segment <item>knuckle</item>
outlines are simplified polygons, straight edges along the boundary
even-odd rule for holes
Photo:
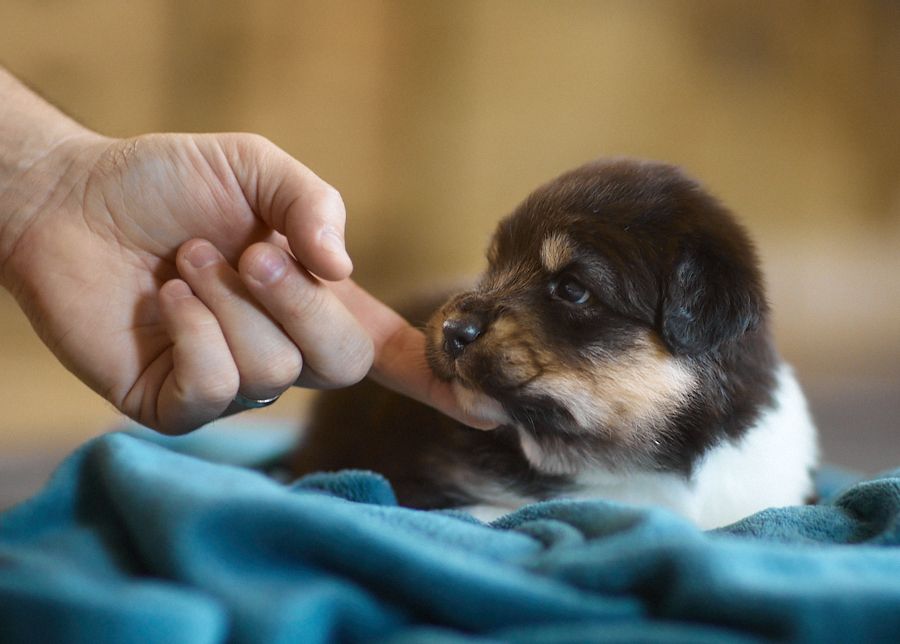
[[[260,134],[251,132],[252,133],[244,133],[243,135],[247,141],[247,145],[255,145],[263,147],[274,147],[274,144],[266,137]]]
[[[302,370],[303,362],[299,351],[295,349],[290,351],[282,350],[265,363],[265,367],[253,380],[255,386],[268,391],[282,391],[296,382]]]
[[[364,379],[368,374],[372,365],[374,352],[371,347],[371,343],[368,343],[364,348],[352,357],[347,374],[347,385],[354,384]]]
[[[330,203],[343,205],[343,199],[341,194],[339,190],[330,184],[326,184],[326,188],[324,191],[324,199]]]
[[[201,382],[195,385],[192,393],[191,398],[209,403],[224,403],[233,400],[238,392],[240,382],[238,374],[236,370],[220,374],[215,377],[203,378]]]
[[[240,132],[229,135],[233,138],[234,145],[243,152],[249,152],[252,150],[267,150],[275,146],[269,139],[264,136],[257,133],[244,132]]]
[[[374,348],[371,339],[366,335],[362,335],[343,347],[340,360],[332,364],[327,372],[321,375],[335,387],[346,387],[357,383],[367,376],[371,368],[374,357]]]
[[[275,154],[277,146],[264,136],[255,133],[239,132],[217,135],[219,144],[233,156],[233,161],[242,171],[250,176],[256,176],[257,172],[267,168]]]
[[[314,209],[320,212],[337,213],[340,218],[345,217],[345,208],[341,193],[335,188],[329,184],[323,182],[321,188],[311,195],[311,204]]]

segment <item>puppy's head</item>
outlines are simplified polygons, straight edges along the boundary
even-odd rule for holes
[[[523,451],[534,467],[548,473],[570,474],[592,465],[620,468],[689,468],[704,450],[728,434],[740,433],[725,419],[746,406],[744,425],[765,397],[771,380],[771,349],[765,328],[766,306],[755,254],[745,233],[722,206],[676,168],[663,164],[618,160],[589,163],[539,188],[499,225],[488,251],[489,267],[475,289],[452,298],[432,318],[427,328],[429,362],[437,375],[454,383],[463,402],[494,408],[494,415],[517,430]]]

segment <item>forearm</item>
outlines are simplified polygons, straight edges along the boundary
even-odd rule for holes
[[[70,141],[93,134],[78,124],[24,86],[0,66],[0,269],[4,268],[7,260],[18,239],[28,226],[35,211],[48,200],[57,187],[68,163],[66,155],[56,154]],[[0,270],[4,285],[9,286],[4,270]]]

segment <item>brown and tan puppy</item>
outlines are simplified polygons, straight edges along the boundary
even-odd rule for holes
[[[724,524],[766,507],[802,503],[812,492],[810,473],[817,458],[816,435],[798,384],[777,354],[769,332],[767,304],[756,255],[748,237],[723,206],[671,165],[616,159],[586,164],[535,190],[498,228],[489,247],[487,270],[475,288],[408,316],[413,323],[425,323],[428,362],[437,375],[453,384],[461,401],[502,423],[488,432],[467,428],[422,405],[366,382],[350,389],[322,394],[294,464],[295,474],[347,468],[370,469],[384,474],[392,483],[401,504],[421,508],[464,507],[487,519],[529,502],[551,498],[594,498],[667,507],[706,527]]]

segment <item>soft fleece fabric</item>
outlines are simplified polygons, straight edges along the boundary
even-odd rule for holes
[[[900,472],[858,483],[822,505],[768,510],[708,534],[665,512],[597,502],[548,502],[529,506],[486,527],[463,513],[415,511],[397,507],[389,483],[375,474],[360,472],[313,475],[293,485],[283,485],[252,469],[209,460],[170,449],[180,444],[119,433],[96,438],[69,457],[40,495],[0,515],[0,641],[148,643],[384,641],[389,642],[744,642],[766,640],[816,642],[900,642]]]

